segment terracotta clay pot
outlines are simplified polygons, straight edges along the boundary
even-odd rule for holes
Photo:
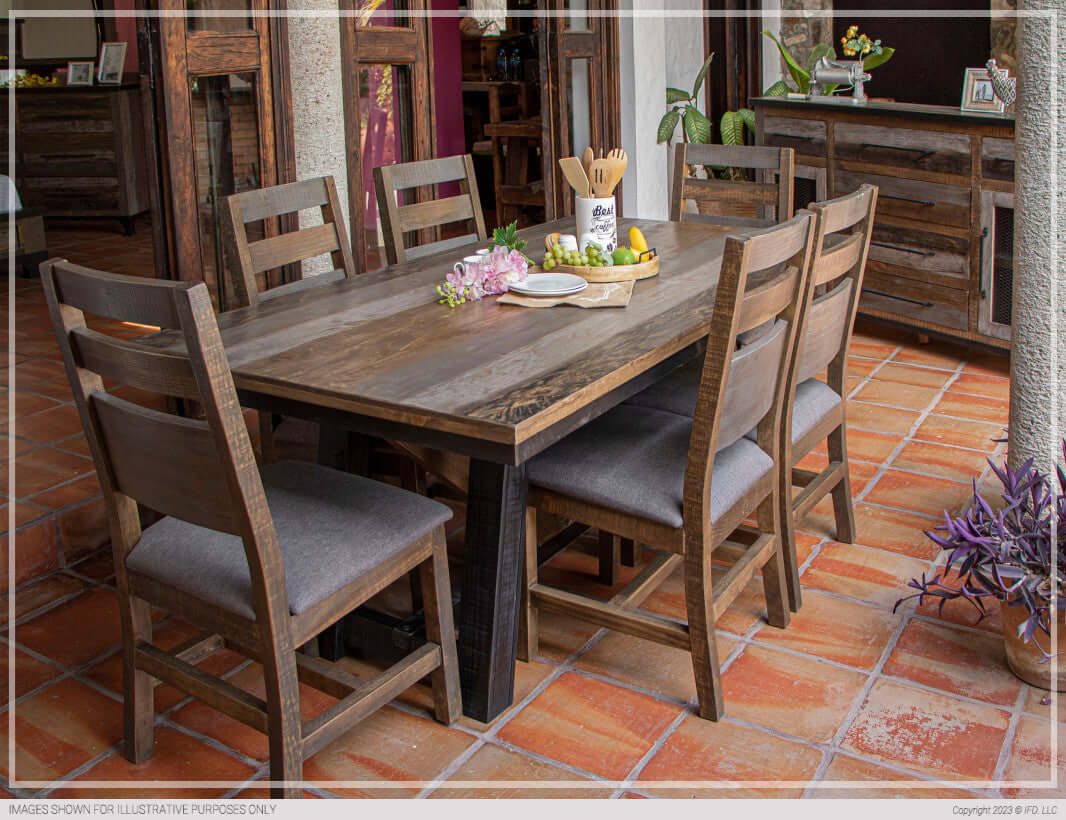
[[[1018,627],[1028,618],[1028,610],[1023,606],[1010,606],[1002,602],[1000,607],[1008,666],[1017,677],[1035,687],[1047,690],[1052,690],[1051,670],[1052,666],[1050,661],[1041,664],[1042,654],[1033,641],[1024,644],[1018,633]],[[1061,692],[1066,691],[1066,631],[1066,619],[1062,610],[1057,613],[1058,627],[1057,632],[1058,654],[1058,673],[1055,690]],[[1042,632],[1038,630],[1034,638],[1047,650],[1050,638]]]

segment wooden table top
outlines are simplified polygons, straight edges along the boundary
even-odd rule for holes
[[[637,224],[661,256],[660,276],[637,282],[629,306],[621,309],[583,309],[566,306],[538,309],[497,304],[493,296],[452,309],[437,303],[436,287],[466,251],[459,249],[220,314],[221,337],[239,390],[495,445],[493,460],[517,464],[608,408],[595,403],[707,334],[727,228],[703,224],[620,219],[618,236],[625,237],[630,225]],[[548,231],[574,232],[573,218],[521,231],[538,259]],[[183,346],[172,334],[161,334],[148,343],[178,352]]]

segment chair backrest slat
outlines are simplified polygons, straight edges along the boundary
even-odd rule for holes
[[[401,209],[399,219],[401,231],[411,231],[456,222],[468,220],[474,216],[470,198],[460,196],[412,204]]]
[[[114,338],[87,328],[76,328],[70,331],[69,338],[75,360],[79,367],[98,373],[105,378],[150,392],[190,399],[199,398],[198,385],[187,358],[149,349],[130,341]]]
[[[259,302],[265,302],[289,294],[309,290],[332,283],[343,281],[348,278],[343,270],[337,270],[320,274],[273,287],[259,294]]]
[[[689,220],[742,227],[763,227],[791,219],[793,214],[794,170],[794,149],[764,146],[730,146],[679,143],[675,148],[673,183],[671,194],[671,221]],[[753,172],[754,180],[701,179],[686,176],[689,165],[719,168],[724,167]],[[715,210],[734,209],[744,206],[756,205],[754,217],[732,214],[685,214],[685,202],[691,199],[698,203],[719,205]]]
[[[847,351],[861,293],[866,261],[872,230],[878,190],[873,185],[863,185],[853,193],[822,203],[813,203],[810,208],[817,216],[815,247],[811,268],[811,285],[814,295],[805,321],[798,367],[798,380],[809,378],[828,368],[827,381],[829,386],[841,395],[845,396]]]
[[[180,325],[171,290],[164,280],[144,278],[134,290],[128,287],[128,277],[94,270],[66,262],[63,267],[57,268],[54,275],[54,285],[61,303],[77,306],[77,309],[100,317],[167,329],[178,329]]]
[[[240,203],[242,215],[245,223],[253,222],[303,210],[320,207],[329,201],[328,182],[333,178],[319,177],[250,191],[235,195]]]
[[[774,400],[774,391],[767,386],[773,383],[772,374],[777,372],[785,352],[785,347],[788,336],[788,322],[776,321],[770,331],[752,343],[742,347],[733,355],[729,375],[729,381],[721,417],[717,446],[719,450],[733,443],[753,428],[753,420],[760,420],[768,413]]]
[[[99,421],[104,447],[109,455],[116,490],[159,512],[208,528],[238,534],[239,527],[213,435],[206,421],[183,418],[133,404],[104,393],[93,393],[88,400]]]
[[[453,238],[423,243],[414,251],[405,247],[404,234],[464,221],[477,240],[484,241],[488,239],[471,155],[463,155],[374,168],[375,189],[388,263],[396,264],[456,247]],[[437,185],[448,182],[459,182],[460,195],[404,205],[399,204],[400,191]]]
[[[260,292],[259,275],[328,253],[334,270],[343,271],[345,277],[355,277],[357,272],[335,183],[332,177],[321,177],[238,193],[228,197],[222,212],[223,231],[228,265],[232,272],[236,307],[255,304],[272,289],[270,277],[263,275],[264,289]],[[247,225],[252,223],[318,207],[323,224],[256,240],[249,239]],[[293,281],[318,282],[318,277],[304,277]],[[275,282],[274,287],[284,286]]]
[[[256,273],[282,267],[288,264],[338,250],[340,246],[335,223],[327,223],[303,229],[299,231],[267,238],[251,244],[249,248],[251,263],[251,270]]]
[[[467,234],[462,236],[453,237],[425,245],[409,248],[405,250],[407,261],[411,261],[438,253],[468,245],[482,238],[475,234]]]
[[[797,373],[797,382],[805,381],[823,371],[839,352],[846,327],[849,321],[849,310],[854,282],[849,277],[840,282],[830,291],[812,302],[807,315],[801,358]]]
[[[839,241],[831,243],[828,248],[824,247],[820,256],[814,260],[812,272],[815,282],[815,286],[824,285],[837,279],[855,268],[865,251],[864,233],[845,234]]]

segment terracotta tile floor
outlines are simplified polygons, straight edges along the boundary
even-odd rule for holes
[[[1000,458],[1008,410],[1007,361],[945,343],[918,345],[911,336],[864,324],[853,345],[851,407],[853,474],[858,536],[856,545],[835,542],[830,507],[823,502],[799,528],[805,605],[786,632],[767,626],[758,579],[737,600],[719,625],[727,710],[719,724],[694,715],[694,688],[687,654],[544,614],[540,659],[517,667],[516,705],[490,726],[465,719],[448,728],[432,721],[428,691],[418,685],[306,763],[311,796],[798,796],[869,797],[1066,796],[1033,784],[1049,779],[1051,707],[1007,672],[995,615],[976,626],[967,608],[891,610],[907,579],[935,566],[938,552],[923,535],[943,509],[965,503],[971,479],[988,480],[986,457]],[[119,632],[100,498],[63,376],[37,282],[15,281],[16,409],[0,434],[15,437],[17,490],[3,502],[14,507],[17,541],[14,627],[0,606],[2,658],[14,646],[14,690],[15,728],[17,776],[50,782],[46,789],[15,788],[19,796],[134,794],[262,796],[266,749],[264,738],[165,687],[159,690],[155,755],[135,766],[121,756]],[[133,240],[83,228],[55,236],[54,251],[127,272],[150,273],[146,230]],[[593,595],[607,592],[582,574],[595,564],[579,545],[554,558],[550,574]],[[225,651],[202,662],[253,693],[262,685],[258,668]],[[681,582],[674,577],[646,603],[650,610],[675,616],[684,612]],[[160,614],[156,632],[162,645],[175,645],[189,636],[189,626]],[[153,782],[130,791],[90,788],[99,781]],[[309,716],[329,707],[329,697],[309,695],[303,707]],[[354,674],[366,676],[370,665],[350,658],[342,663]],[[200,781],[189,791],[165,781]]]

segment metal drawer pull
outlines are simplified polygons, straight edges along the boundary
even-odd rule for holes
[[[863,142],[859,149],[870,148],[882,148],[882,149],[912,152],[919,154],[915,161],[919,161],[937,152],[919,148]]]
[[[934,201],[914,198],[896,195],[884,194],[879,194],[879,198],[884,199],[889,199],[913,203],[924,206],[935,206],[936,202]]]
[[[923,256],[935,256],[935,251],[910,248],[905,246],[882,242],[876,241],[871,241],[871,244],[880,247]]]
[[[875,290],[864,286],[861,292],[897,300],[924,307],[934,307],[936,303],[929,301],[923,301]]]

